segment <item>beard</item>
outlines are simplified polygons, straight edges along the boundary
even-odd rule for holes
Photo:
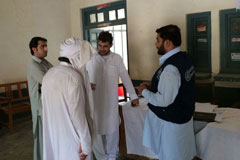
[[[162,44],[160,48],[158,50],[158,55],[163,55],[167,52],[166,51],[163,44]]]

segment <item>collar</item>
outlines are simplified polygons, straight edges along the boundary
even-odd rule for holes
[[[177,53],[181,50],[179,49],[181,48],[177,47],[172,50],[168,52],[159,58],[159,63],[160,65],[164,63],[168,58]]]
[[[43,61],[43,60],[35,56],[32,56],[32,59],[37,62],[40,63]]]
[[[60,62],[60,65],[72,67],[72,65],[66,62]]]

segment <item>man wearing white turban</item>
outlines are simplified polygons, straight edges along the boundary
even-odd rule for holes
[[[75,38],[68,38],[61,44],[60,49],[59,65],[50,69],[44,77],[42,85],[43,120],[43,160],[78,160],[91,159],[91,149],[94,125],[93,124],[93,102],[90,84],[86,70],[85,65],[88,61],[95,51],[87,41],[82,41]]]

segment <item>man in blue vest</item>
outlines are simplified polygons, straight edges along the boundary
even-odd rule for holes
[[[149,109],[147,111],[145,119],[143,134],[143,145],[152,150],[160,160],[192,160],[196,154],[195,142],[193,128],[193,122],[192,118],[195,107],[194,94],[194,73],[195,73],[191,57],[185,52],[180,51],[181,37],[180,29],[175,25],[167,25],[156,30],[157,34],[155,46],[157,47],[159,56],[161,56],[159,60],[161,66],[155,73],[151,82],[144,82],[137,87],[139,94],[143,96],[148,102]]]

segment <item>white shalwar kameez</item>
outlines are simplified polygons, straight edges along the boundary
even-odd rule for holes
[[[138,98],[136,94],[133,86],[126,69],[124,65],[121,57],[116,53],[110,52],[109,56],[105,62],[104,56],[100,56],[99,54],[94,55],[88,63],[87,68],[89,74],[89,78],[90,82],[96,84],[96,88],[93,94],[95,107],[94,108],[94,113],[96,124],[96,129],[98,134],[111,134],[119,128],[120,121],[119,117],[118,102],[118,82],[120,77],[132,100]]]
[[[69,66],[61,61],[61,65],[53,68],[44,76],[42,90],[44,94],[42,95],[43,101],[43,131],[44,139],[43,143],[44,147],[43,154],[44,155],[43,160],[79,160],[80,158],[79,149],[81,144],[82,149],[84,154],[90,154],[91,150],[91,138],[89,129],[87,121],[85,114],[85,106],[86,98],[84,92],[83,80],[81,79],[80,75]]]
[[[93,130],[93,114],[91,105],[93,104],[91,93],[89,93],[90,87],[87,72],[85,66],[87,59],[90,59],[90,45],[86,42],[71,37],[61,44],[60,52],[60,56],[66,57],[70,60],[71,64],[64,62],[48,71],[43,80],[42,90],[43,116],[43,160],[80,160],[80,145],[82,150],[82,154],[88,155],[86,159],[87,160],[91,159],[91,153]],[[82,56],[79,55],[79,49]]]
[[[87,69],[89,74],[89,78],[90,82],[96,84],[96,88],[93,92],[94,102],[94,117],[96,124],[96,133],[102,136],[104,135],[108,144],[104,145],[106,154],[108,154],[108,160],[110,156],[113,159],[116,159],[116,152],[118,144],[118,132],[120,121],[119,115],[118,100],[118,87],[119,77],[120,77],[126,89],[130,96],[131,100],[138,98],[123,62],[122,58],[116,53],[110,52],[110,54],[106,56],[102,56],[97,54],[91,58],[87,65]],[[107,152],[113,152],[107,149],[116,150],[112,154]],[[101,150],[101,146],[98,146],[98,149]],[[100,158],[96,157],[99,159],[107,159],[105,158]],[[107,146],[117,146],[115,147],[109,147]],[[96,151],[94,152],[97,157]],[[113,145],[114,142],[117,145]]]
[[[196,154],[196,150],[194,134],[193,129],[193,122],[192,118],[189,122],[182,124],[178,124],[170,122],[163,120],[158,117],[149,109],[148,109],[146,114],[143,133],[143,145],[150,149],[158,156],[159,160],[192,160]],[[144,89],[142,94],[148,101],[150,103],[156,106],[166,107],[172,103],[176,97],[181,83],[181,79],[180,74],[178,70],[175,66],[171,65],[167,65],[161,74],[158,85],[158,93],[153,93],[148,90]],[[163,64],[166,59],[180,51],[179,47],[167,53],[160,58],[160,64]]]

